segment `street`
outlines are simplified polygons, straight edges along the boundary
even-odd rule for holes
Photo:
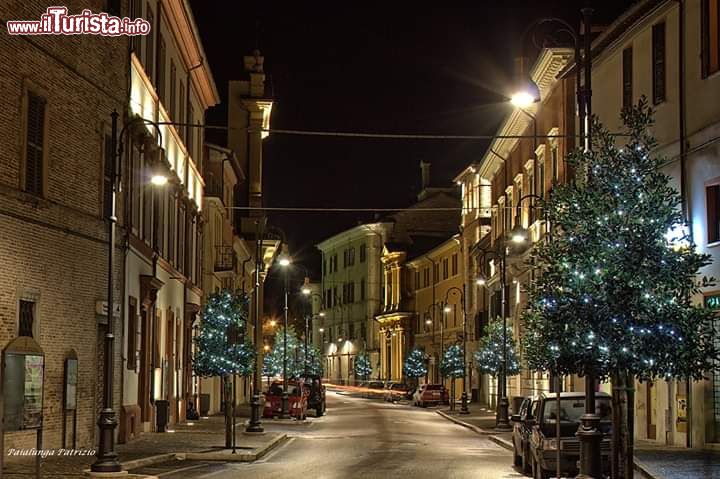
[[[257,462],[241,464],[176,461],[130,472],[150,474],[165,478],[229,478],[233,477],[268,478],[285,478],[289,475],[319,478],[375,478],[398,477],[429,478],[514,478],[523,476],[513,469],[511,454],[485,438],[447,421],[431,410],[346,396],[331,392],[327,392],[328,414],[320,419],[310,418],[311,425],[268,426],[274,430],[285,429],[291,439]]]

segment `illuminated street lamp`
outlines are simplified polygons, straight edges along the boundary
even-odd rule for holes
[[[289,409],[288,390],[287,363],[287,339],[288,317],[288,295],[289,267],[291,263],[289,256],[285,253],[283,253],[278,261],[284,272],[284,313],[283,324],[284,328],[283,333],[283,391],[281,397],[281,412],[280,419],[290,419]]]
[[[110,159],[111,209],[108,224],[108,247],[107,306],[108,316],[107,327],[104,339],[103,390],[103,407],[100,412],[97,423],[99,427],[99,445],[96,455],[96,460],[91,466],[91,471],[95,473],[114,473],[121,472],[122,468],[115,451],[115,432],[118,422],[113,406],[114,364],[114,319],[113,315],[114,305],[114,288],[116,229],[117,218],[116,213],[117,194],[121,183],[121,172],[118,168],[119,163],[123,156],[124,136],[131,131],[127,128],[139,122],[145,125],[152,125],[156,131],[162,145],[162,136],[158,123],[142,118],[136,118],[126,123],[118,134],[118,112],[114,110],[111,114],[111,152]],[[156,162],[151,166],[155,169],[150,182],[158,187],[168,183],[167,175],[161,174],[162,166]],[[154,141],[146,143],[147,147],[159,148]],[[150,150],[146,150],[145,155],[149,154]]]

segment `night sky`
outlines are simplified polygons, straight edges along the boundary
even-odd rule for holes
[[[476,135],[494,133],[510,106],[505,99],[513,78],[513,61],[520,51],[522,33],[533,20],[545,16],[559,16],[577,25],[582,1],[539,1],[476,2],[474,7],[428,8],[407,2],[407,6],[387,5],[382,8],[354,8],[331,5],[257,7],[250,2],[190,1],[223,104],[208,111],[207,124],[226,124],[227,81],[242,77],[242,56],[260,48],[275,100],[271,128],[305,130]],[[307,206],[312,207],[401,208],[412,204],[420,187],[419,161],[431,161],[433,183],[446,184],[468,164],[481,157],[488,143],[480,141],[377,140],[277,135],[265,140],[264,175],[265,207]],[[286,231],[294,261],[301,262],[319,277],[319,256],[313,244],[373,216],[369,213],[271,213],[269,220]],[[633,2],[629,1],[594,1],[596,24],[608,24]],[[207,135],[210,141],[223,142],[222,138]],[[305,273],[298,267],[298,282]]]

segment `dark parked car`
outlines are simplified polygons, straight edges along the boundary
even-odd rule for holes
[[[514,465],[521,467],[523,472],[527,474],[531,474],[532,455],[529,449],[529,441],[532,431],[532,427],[535,423],[534,414],[537,408],[538,402],[531,397],[526,397],[521,404],[517,414],[512,416],[513,428],[513,437]]]
[[[580,443],[576,435],[585,407],[585,396],[583,392],[567,392],[561,394],[559,409],[560,427],[560,439],[558,444],[556,427],[557,427],[558,404],[554,394],[541,394],[532,401],[537,401],[537,405],[531,404],[532,419],[528,423],[532,430],[528,444],[532,457],[532,472],[535,479],[544,479],[553,476],[556,469],[558,448],[560,452],[560,465],[561,473],[574,476],[578,471],[577,464],[580,454]],[[596,412],[601,417],[600,428],[604,435],[601,444],[602,471],[609,474],[610,468],[611,433],[612,420],[610,395],[599,392],[596,395]],[[521,419],[514,415],[513,420]]]
[[[315,417],[320,417],[325,413],[326,407],[326,390],[325,386],[322,382],[322,380],[319,376],[307,377],[304,384],[308,397],[308,409],[315,409]]]

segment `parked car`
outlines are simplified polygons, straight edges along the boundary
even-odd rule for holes
[[[513,429],[512,437],[514,457],[514,465],[520,467],[524,473],[529,474],[531,473],[532,456],[529,447],[529,441],[532,431],[532,427],[535,423],[534,414],[537,408],[538,402],[531,397],[526,397],[521,404],[517,414],[512,415]]]
[[[435,405],[444,404],[449,402],[449,394],[445,387],[441,384],[421,384],[414,393],[412,401],[415,406],[424,407],[431,405]]]
[[[392,402],[402,399],[405,399],[408,391],[411,389],[407,384],[396,382],[388,382],[385,388],[384,396],[385,401]]]
[[[308,393],[300,385],[297,381],[288,381],[288,409],[291,417],[303,420],[306,418],[308,405]],[[283,385],[282,381],[274,381],[268,389],[263,413],[263,417],[269,418],[275,416],[280,416],[282,409],[282,399]]]
[[[363,397],[367,398],[378,399],[383,397],[383,391],[385,387],[385,382],[380,380],[371,380],[366,383],[364,387],[363,393]]]
[[[559,409],[560,427],[560,440],[558,445],[556,429],[557,425],[558,405],[554,393],[540,395],[536,398],[537,406],[531,405],[532,420],[529,424],[532,430],[528,443],[532,456],[532,474],[535,479],[545,479],[553,475],[556,468],[558,447],[560,451],[560,465],[561,473],[574,476],[578,471],[577,464],[580,454],[580,441],[575,435],[585,408],[585,396],[583,392],[567,392],[561,394]],[[596,411],[600,418],[600,429],[604,436],[601,442],[602,471],[609,474],[610,468],[611,437],[612,417],[611,410],[612,406],[610,395],[599,392],[596,395]]]
[[[315,410],[315,417],[321,417],[324,413],[326,409],[326,390],[325,386],[322,382],[322,378],[318,376],[307,377],[304,384],[308,397],[308,408]]]

